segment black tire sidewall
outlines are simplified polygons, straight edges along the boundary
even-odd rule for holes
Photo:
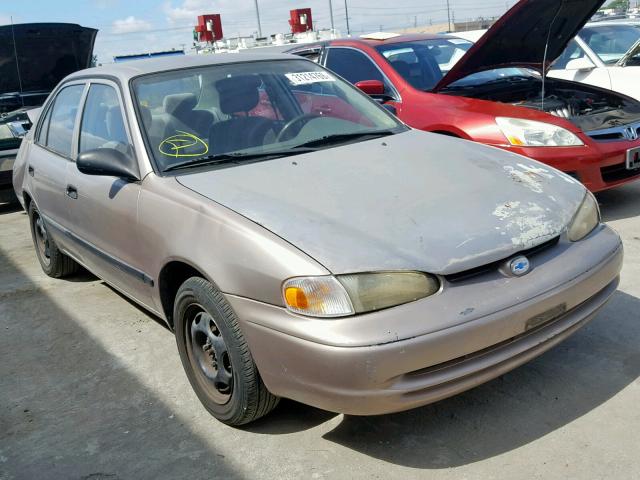
[[[219,420],[230,425],[242,423],[237,420],[247,411],[249,390],[248,380],[253,379],[256,373],[249,370],[256,368],[252,360],[248,363],[242,352],[246,345],[237,325],[237,321],[233,312],[221,293],[206,280],[199,278],[193,278],[188,280],[182,285],[177,294],[174,308],[175,330],[176,340],[179,353],[185,372],[193,389],[201,402],[210,413]],[[233,390],[229,401],[223,405],[216,403],[201,386],[202,378],[194,370],[188,355],[189,341],[186,336],[190,335],[185,316],[187,310],[192,304],[197,304],[203,307],[213,318],[225,341],[232,366],[233,380]]]
[[[37,214],[42,220],[44,222],[42,215],[34,202],[31,202],[29,206],[28,212],[32,237],[33,242],[37,258],[43,271],[50,276],[54,276],[57,269],[57,263],[61,261],[61,254],[47,229],[47,234],[49,242],[49,265],[45,262],[38,247],[35,229],[34,214]],[[45,223],[45,229],[47,227]]]

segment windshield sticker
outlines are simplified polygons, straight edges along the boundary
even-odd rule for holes
[[[207,143],[203,140],[195,135],[184,131],[177,131],[176,134],[165,139],[159,144],[159,151],[164,155],[177,158],[192,157],[197,157],[208,154],[209,148]]]
[[[322,82],[330,82],[335,81],[335,77],[331,76],[329,73],[321,71],[317,71],[313,72],[306,72],[292,73],[284,74],[293,86],[301,85],[317,83]]]

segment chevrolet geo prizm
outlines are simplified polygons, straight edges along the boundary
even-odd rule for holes
[[[509,371],[554,346],[592,319],[617,288],[623,253],[619,236],[601,222],[597,203],[583,185],[553,168],[505,151],[463,140],[412,130],[351,85],[311,61],[291,56],[247,54],[156,59],[88,69],[66,77],[51,95],[18,152],[13,181],[17,195],[28,213],[37,257],[48,276],[63,277],[84,266],[131,299],[165,320],[175,334],[178,350],[189,381],[209,413],[231,426],[248,423],[270,412],[282,396],[331,411],[365,416],[410,409],[456,394]]]

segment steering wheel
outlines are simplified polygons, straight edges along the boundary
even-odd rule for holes
[[[295,137],[298,134],[305,124],[312,120],[317,118],[321,118],[321,115],[310,113],[306,113],[297,116],[292,119],[283,126],[278,135],[275,142],[280,142],[288,140]]]

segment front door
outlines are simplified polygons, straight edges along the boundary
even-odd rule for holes
[[[83,174],[77,168],[75,162],[70,162],[67,173],[67,190],[74,193],[66,198],[73,219],[72,232],[82,252],[82,262],[102,278],[143,304],[149,304],[152,281],[140,267],[138,218],[137,218],[140,183],[127,181],[116,177]],[[91,81],[86,98],[79,128],[78,155],[95,149],[113,149],[125,154],[138,168],[124,115],[120,91],[116,84],[108,81]]]

